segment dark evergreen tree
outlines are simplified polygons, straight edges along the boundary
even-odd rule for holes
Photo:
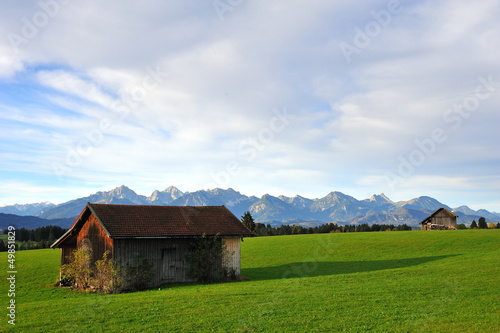
[[[474,229],[478,227],[478,226],[475,220],[473,220],[470,226],[471,229]]]
[[[479,229],[487,229],[487,225],[486,220],[484,217],[480,217],[478,221],[478,225]]]
[[[250,212],[248,211],[246,212],[245,212],[241,219],[242,223],[251,231],[255,233],[256,231],[256,225],[252,216]]]

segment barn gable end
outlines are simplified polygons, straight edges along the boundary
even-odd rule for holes
[[[68,263],[71,255],[74,250],[79,249],[89,250],[91,254],[91,261],[93,265],[98,260],[102,258],[105,252],[109,252],[111,258],[113,254],[113,242],[105,228],[96,216],[89,205],[87,205],[69,230],[51,246],[52,248],[59,247],[61,248],[61,264],[65,264]]]
[[[113,257],[113,242],[95,216],[92,213],[87,220],[86,220],[77,236],[77,249],[90,250],[92,264],[95,264],[96,261],[102,259],[105,252],[109,253],[108,259],[109,258]]]

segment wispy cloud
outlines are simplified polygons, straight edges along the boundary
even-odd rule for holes
[[[112,97],[102,92],[97,85],[92,82],[86,81],[76,75],[75,74],[60,70],[56,70],[54,71],[39,71],[37,74],[37,78],[40,84],[46,86],[59,90],[60,92],[77,96],[83,99],[103,106],[110,107],[114,101]]]

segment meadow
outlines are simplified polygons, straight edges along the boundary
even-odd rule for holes
[[[8,325],[7,311],[9,287],[5,278],[0,281],[1,301],[3,311],[0,331],[49,332],[153,331],[158,332],[185,331],[248,331],[252,332],[311,331],[450,332],[500,332],[500,230],[464,230],[460,231],[433,231],[379,232],[301,235],[249,238],[242,243],[242,274],[246,279],[240,282],[213,284],[178,284],[141,292],[110,295],[77,292],[53,286],[58,276],[60,252],[52,249],[21,251],[16,252],[16,326]],[[0,253],[0,263],[6,277],[8,269],[7,253]]]

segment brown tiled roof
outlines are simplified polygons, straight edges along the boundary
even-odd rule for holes
[[[247,237],[255,235],[245,227],[239,219],[224,206],[162,206],[98,204],[88,203],[83,211],[69,230],[50,247],[57,247],[79,232],[90,214],[94,214],[110,238],[150,238],[173,237],[195,237],[203,235],[212,236],[218,234],[222,236]]]
[[[186,236],[215,235],[219,233],[222,236],[251,236],[253,235],[225,206],[159,206],[90,204],[86,205],[92,211],[112,238],[131,237],[153,237]]]

